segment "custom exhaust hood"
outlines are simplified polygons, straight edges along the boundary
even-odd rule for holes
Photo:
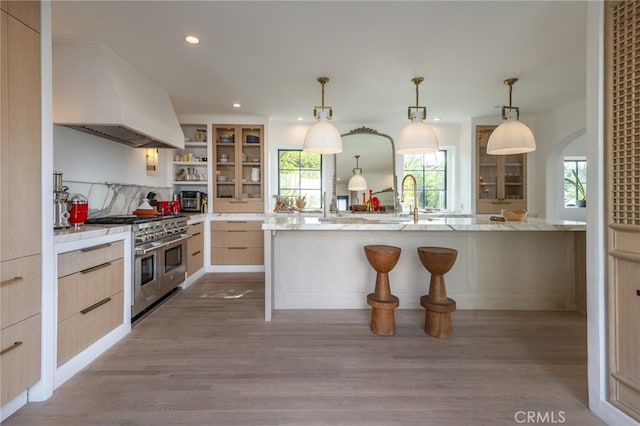
[[[169,98],[166,92],[100,42],[72,41],[54,41],[53,46],[53,119],[54,123],[137,148],[184,148],[184,136]]]

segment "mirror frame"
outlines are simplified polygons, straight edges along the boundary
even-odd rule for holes
[[[401,206],[399,211],[398,182],[396,171],[396,154],[394,141],[392,137],[386,134],[377,132],[377,130],[363,126],[352,130],[346,133],[340,135],[342,139],[346,136],[357,135],[368,135],[382,137],[388,139],[391,145],[392,159],[392,178],[394,197],[394,213],[401,211]],[[333,213],[338,213],[337,204],[337,154],[334,154],[334,165],[332,187],[332,199],[330,207],[330,211]]]

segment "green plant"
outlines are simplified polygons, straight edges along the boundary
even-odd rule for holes
[[[572,170],[573,178],[574,179],[566,177],[565,178],[565,182],[566,182],[574,186],[577,192],[578,197],[582,200],[586,200],[586,191],[584,186],[576,170]]]

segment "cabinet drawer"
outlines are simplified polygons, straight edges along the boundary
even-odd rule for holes
[[[229,201],[223,198],[215,199],[213,208],[216,213],[264,213],[264,203],[261,199],[249,200],[237,200]]]
[[[233,248],[217,247],[212,248],[211,258],[212,264],[217,265],[262,265],[264,262],[263,253],[263,249],[259,247]]]
[[[123,291],[124,273],[124,260],[121,258],[114,261],[105,263],[74,274],[63,277],[58,280],[58,321],[61,321],[102,300],[118,292]]]
[[[235,231],[241,230],[252,231],[262,231],[262,221],[211,221],[211,231],[228,231],[230,230]]]
[[[192,224],[188,225],[188,228],[187,233],[191,235],[193,236],[191,237],[198,237],[203,235],[204,229],[204,224],[202,223],[195,223],[197,224]]]
[[[203,225],[201,222],[200,224],[190,225],[188,233],[193,236],[187,240],[187,275],[190,276],[199,270],[204,266],[204,255],[203,251],[204,247]]]
[[[0,329],[3,329],[24,319],[40,312],[41,298],[41,255],[35,255],[4,262],[0,263]]]
[[[95,266],[123,257],[124,251],[124,241],[116,241],[118,242],[107,243],[81,249],[65,253],[58,255],[58,278],[88,269]]]
[[[263,247],[264,236],[263,231],[257,231],[237,230],[235,231],[232,230],[228,231],[213,232],[211,238],[211,243],[212,247]]]
[[[0,382],[1,386],[0,401],[0,407],[14,398],[40,379],[40,315],[37,314],[2,330],[0,334]]]
[[[104,303],[89,310],[79,312],[68,318],[58,323],[57,366],[61,365],[99,339],[115,328],[123,322],[123,290],[107,299],[103,299]]]

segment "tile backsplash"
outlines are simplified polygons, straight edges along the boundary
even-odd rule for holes
[[[71,181],[67,181],[63,180],[63,185],[68,186],[69,197],[75,194],[81,194],[87,198],[89,206],[89,218],[111,215],[118,215],[131,214],[138,206],[149,192],[155,192],[157,200],[171,200],[172,188],[149,187],[134,185],[130,185],[111,183],[95,183]]]

